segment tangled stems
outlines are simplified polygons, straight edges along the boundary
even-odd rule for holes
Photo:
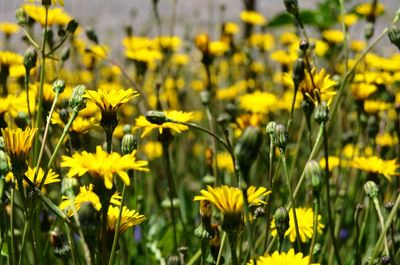
[[[328,221],[329,231],[333,246],[334,250],[335,257],[338,264],[338,265],[342,265],[339,254],[339,249],[335,236],[333,218],[332,220],[331,204],[330,189],[329,178],[330,174],[329,170],[329,166],[328,141],[327,132],[325,126],[325,122],[322,122],[320,126],[323,130],[324,146],[325,168],[325,174],[326,196],[326,200],[328,216]]]
[[[281,158],[283,166],[286,179],[286,183],[288,187],[290,200],[292,210],[293,214],[295,229],[296,233],[296,237],[297,247],[299,251],[301,251],[300,236],[298,222],[296,212],[296,208],[294,199],[294,195],[292,190],[291,183],[288,171],[287,169],[286,158],[284,151],[284,150],[281,149],[280,152],[281,154]]]

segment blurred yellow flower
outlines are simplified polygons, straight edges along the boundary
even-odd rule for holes
[[[326,40],[331,43],[340,44],[342,43],[344,39],[344,35],[342,31],[340,30],[333,29],[329,29],[322,32],[322,37]]]
[[[9,66],[15,65],[19,65],[23,63],[23,56],[20,55],[10,51],[0,51],[0,65]]]
[[[301,242],[306,242],[313,237],[313,219],[314,213],[312,208],[296,208],[296,214],[298,223]],[[290,242],[295,242],[296,238],[296,233],[293,215],[293,211],[290,209],[288,210],[289,216],[289,229],[285,232],[285,236],[289,236]],[[320,221],[322,217],[318,214],[318,219],[317,232],[322,235],[322,229],[325,227]],[[271,235],[275,237],[277,234],[274,219],[271,224]]]
[[[59,8],[52,8],[48,10],[47,26],[57,25],[67,25],[72,19],[63,9]],[[46,10],[44,6],[38,6],[27,4],[23,4],[22,7],[29,17],[41,24],[43,26],[44,26],[46,22],[45,17],[46,19]]]
[[[377,91],[377,86],[373,84],[363,83],[353,83],[351,86],[351,92],[353,97],[357,100],[365,100],[372,94]]]
[[[383,4],[379,2],[375,5],[375,8],[372,7],[374,6],[370,3],[363,3],[357,6],[355,9],[357,13],[363,15],[367,17],[372,15],[376,17],[380,15],[384,12],[385,8]]]
[[[142,149],[144,153],[149,160],[152,160],[158,158],[162,156],[163,152],[162,144],[158,141],[149,141],[141,146]]]
[[[272,111],[273,111],[276,106],[278,100],[275,94],[264,92],[257,91],[257,92],[251,94],[247,94],[240,96],[239,100],[240,102],[240,108],[244,110],[253,112],[254,113],[259,113],[266,114]]]
[[[261,13],[254,11],[249,11],[245,10],[247,11],[242,11],[240,14],[240,18],[243,22],[254,25],[263,25],[266,23],[266,19],[265,18]]]
[[[364,109],[367,113],[374,114],[380,112],[386,111],[392,108],[393,106],[393,104],[387,102],[376,100],[366,100],[364,103]]]
[[[130,179],[127,173],[127,170],[148,171],[147,166],[149,162],[141,160],[136,160],[136,150],[129,154],[121,156],[117,153],[108,153],[98,146],[96,148],[96,153],[89,153],[83,150],[81,153],[75,152],[72,157],[66,156],[62,156],[61,168],[69,168],[67,175],[67,177],[82,176],[87,173],[96,178],[103,178],[105,187],[110,190],[113,186],[113,178],[116,173],[121,178],[126,185],[130,185]]]
[[[390,181],[392,180],[392,176],[399,176],[400,174],[399,170],[400,166],[398,163],[397,165],[397,159],[388,160],[384,160],[376,156],[373,156],[369,157],[355,157],[351,163],[351,166],[358,169],[371,173],[380,174],[384,176]]]
[[[235,172],[234,171],[234,168],[232,159],[231,155],[227,152],[221,152],[217,153],[217,160],[218,168],[225,170],[231,173]]]
[[[378,134],[375,139],[376,144],[382,146],[393,146],[398,144],[398,139],[396,135],[392,135],[389,133],[384,133],[382,134]]]
[[[18,32],[20,28],[18,24],[10,22],[0,22],[0,32],[2,32],[6,35],[10,35],[14,34]]]

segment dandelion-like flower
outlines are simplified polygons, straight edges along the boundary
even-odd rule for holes
[[[135,210],[130,210],[125,206],[123,206],[120,224],[119,233],[121,234],[127,230],[129,228],[137,225],[142,223],[142,222],[146,220],[145,216],[140,214]],[[119,207],[110,206],[108,209],[107,220],[108,228],[110,231],[114,231],[116,227],[117,222],[119,215],[119,211],[120,211]]]
[[[28,169],[25,175],[37,188],[39,186],[42,180],[44,175],[44,171],[43,169],[39,167],[38,171],[37,168],[28,167]],[[56,173],[51,169],[50,169],[45,180],[44,185],[46,185],[59,182],[61,181],[58,174]],[[6,176],[6,181],[8,182],[14,179],[14,176],[12,172],[9,172]],[[27,182],[25,180],[23,184],[25,188],[29,186]],[[34,178],[36,170],[37,170],[37,176],[35,181],[34,182]]]
[[[266,114],[270,112],[276,105],[278,101],[276,96],[274,94],[266,92],[258,92],[260,91],[251,94],[247,94],[240,97],[240,107],[245,110],[247,111],[251,111],[253,113],[257,113]]]
[[[214,188],[210,186],[207,186],[207,190],[201,190],[199,195],[194,197],[195,201],[207,200],[213,204],[224,214],[239,214],[243,212],[243,197],[241,189],[224,185],[223,186]],[[261,187],[257,188],[251,185],[247,190],[248,202],[249,206],[256,206],[267,203],[262,199],[266,196],[272,192],[268,191],[265,187]]]
[[[129,154],[122,156],[117,153],[108,153],[98,146],[96,148],[96,153],[89,153],[85,151],[78,153],[74,153],[72,157],[66,156],[62,157],[61,167],[69,168],[69,172],[67,173],[67,177],[82,176],[86,173],[88,173],[96,178],[103,178],[105,187],[110,190],[113,186],[113,179],[114,173],[118,175],[126,185],[130,185],[130,179],[126,171],[131,169],[139,171],[148,171],[147,166],[149,162],[141,160],[135,160],[136,150]]]
[[[7,36],[9,36],[13,34],[18,32],[20,28],[18,24],[9,22],[1,22],[0,25],[0,32],[2,32]]]
[[[158,129],[158,130],[161,135],[164,129],[169,129],[174,132],[179,133],[188,130],[188,126],[171,122],[165,122],[161,124],[152,123],[148,121],[143,114],[136,119],[136,124],[134,128],[136,130],[142,127],[143,131],[140,137],[144,137],[154,129]],[[171,111],[164,111],[165,116],[169,119],[180,122],[186,122],[190,121],[193,117],[193,112],[185,112],[173,110]]]
[[[298,223],[301,242],[305,242],[313,236],[313,216],[314,214],[312,208],[296,208],[296,214]],[[288,209],[289,215],[289,229],[285,232],[285,236],[289,236],[290,242],[295,242],[296,238],[296,233],[294,220],[293,215],[293,211]],[[318,215],[318,221],[317,230],[320,235],[322,230],[325,226],[320,222],[321,216],[322,215]],[[276,228],[274,219],[271,224],[271,232],[272,236],[276,236],[277,234]]]
[[[77,212],[78,212],[81,207],[83,203],[91,203],[96,210],[99,211],[102,207],[99,196],[95,193],[93,192],[93,188],[94,188],[93,184],[89,184],[88,186],[82,186],[80,187],[80,191],[74,199],[73,202],[67,197],[63,195],[62,201],[59,206],[60,210],[66,211],[68,216],[71,216]]]
[[[396,159],[390,160],[384,160],[376,156],[373,156],[369,157],[355,157],[351,163],[351,166],[358,169],[371,173],[380,174],[387,178],[390,182],[392,180],[392,176],[399,176],[400,174],[399,169],[400,167],[397,163]]]
[[[73,20],[72,19],[63,9],[59,8],[53,8],[48,10],[47,23],[48,26],[57,25],[67,25],[69,21]],[[22,7],[29,17],[41,24],[43,28],[46,23],[46,14],[45,16],[46,10],[44,6],[37,6],[28,4],[24,4]]]
[[[262,265],[308,265],[309,263],[309,256],[303,256],[303,254],[299,252],[300,253],[295,253],[294,249],[290,249],[287,253],[283,252],[279,253],[280,252],[276,251],[270,256],[271,255],[267,254],[264,256],[260,256],[257,260],[257,264]],[[253,265],[255,261],[251,260],[247,265]],[[319,263],[312,263],[309,265],[319,265]]]
[[[254,25],[261,25],[265,24],[266,20],[264,16],[261,13],[253,11],[249,11],[245,10],[247,11],[242,11],[240,15],[240,18],[243,22]]]
[[[35,134],[38,129],[27,127],[24,131],[20,128],[14,129],[6,128],[1,130],[2,134],[4,138],[4,142],[6,149],[7,153],[9,154],[14,174],[15,172],[23,174],[27,169],[26,160],[29,152],[32,147],[33,142]]]

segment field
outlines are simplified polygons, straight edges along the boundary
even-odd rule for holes
[[[95,2],[90,13],[90,3],[71,0],[18,1],[1,3],[0,32],[0,229],[0,264],[146,264],[191,265],[195,264],[322,265],[400,264],[400,58],[400,5],[397,0],[346,1],[342,0],[301,1],[293,0],[271,1],[242,0],[230,5],[223,1],[205,1],[199,6],[194,1],[154,0],[144,2]]]

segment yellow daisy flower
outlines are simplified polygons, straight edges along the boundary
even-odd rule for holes
[[[36,171],[36,167],[34,168],[28,167],[28,169],[26,173],[25,174],[28,179],[38,187],[40,184],[44,175],[44,170],[41,168],[39,168],[37,177],[35,183],[34,180],[34,176]],[[51,169],[50,169],[45,180],[44,185],[46,185],[59,182],[61,181],[58,174],[56,173]],[[8,183],[9,182],[14,180],[14,176],[12,172],[10,172],[6,175],[5,179]],[[24,180],[23,184],[25,188],[29,186],[29,184],[25,181]]]
[[[378,2],[376,5],[375,9],[373,9],[373,7],[371,3],[363,3],[357,6],[355,9],[357,13],[366,16],[370,16],[372,15],[376,17],[380,15],[384,12],[385,8],[383,4]]]
[[[61,168],[69,168],[69,172],[67,173],[67,177],[82,176],[86,173],[88,173],[94,177],[104,179],[104,184],[107,189],[111,189],[113,186],[113,177],[115,173],[121,178],[126,185],[130,185],[130,179],[126,171],[131,169],[141,171],[148,171],[148,161],[135,160],[136,150],[129,154],[121,156],[117,153],[108,153],[99,146],[97,146],[95,154],[84,151],[80,153],[76,152],[71,157],[67,156],[62,156]]]
[[[143,128],[143,131],[141,135],[142,138],[152,131],[153,129],[157,129],[161,135],[164,129],[169,129],[175,132],[180,133],[189,129],[186,125],[177,124],[172,122],[167,122],[160,124],[156,124],[149,122],[143,114],[136,119],[135,124],[134,130],[141,128]],[[170,119],[175,121],[186,122],[190,121],[193,117],[193,112],[185,112],[173,110],[171,111],[164,111],[166,117]]]
[[[57,25],[67,25],[72,19],[63,9],[59,8],[53,8],[48,10],[48,17],[47,24],[48,26]],[[23,4],[22,7],[29,17],[41,24],[43,27],[46,23],[45,18],[45,7],[40,5],[41,6],[37,6],[28,4]]]
[[[257,91],[257,92],[250,94],[246,94],[242,96],[241,95],[239,99],[240,103],[240,107],[241,109],[255,113],[267,114],[268,113],[274,109],[278,101],[277,97],[273,94],[272,93],[264,92]]]
[[[98,125],[98,120],[94,117],[89,118],[85,118],[78,116],[74,120],[72,125],[69,130],[71,132],[75,132],[79,134],[84,134],[88,133],[89,130]],[[54,112],[51,119],[52,124],[56,124],[63,128],[67,125],[66,124],[61,118],[59,113],[58,112]]]
[[[240,14],[240,18],[243,22],[254,25],[263,25],[266,23],[266,19],[265,18],[261,13],[255,11],[251,11],[245,10],[247,11],[242,11]]]
[[[384,160],[376,156],[373,156],[369,157],[355,157],[351,163],[351,166],[358,169],[371,173],[378,174],[380,174],[387,178],[390,182],[393,176],[399,176],[400,174],[399,170],[400,166],[398,163],[397,165],[397,159],[388,160]]]
[[[283,252],[279,253],[280,252],[276,251],[270,256],[271,255],[267,254],[264,256],[260,256],[257,260],[257,264],[260,265],[309,265],[309,260],[309,256],[307,256],[303,257],[303,254],[299,252],[300,253],[295,253],[294,249],[290,249],[287,253]],[[255,264],[253,260],[249,260],[251,261],[247,263],[247,265],[251,265]],[[311,263],[310,265],[319,265],[319,263]]]
[[[326,30],[322,32],[322,37],[326,40],[331,43],[340,44],[342,43],[344,39],[344,35],[342,31],[341,30],[331,29],[330,30]]]
[[[18,24],[9,22],[0,22],[0,32],[2,32],[6,35],[10,35],[14,34],[18,32],[20,28]]]
[[[313,216],[314,214],[312,208],[296,208],[296,214],[298,223],[301,242],[306,242],[307,240],[312,238],[313,234]],[[288,209],[289,217],[289,229],[285,232],[285,236],[289,236],[290,242],[295,242],[296,238],[296,233],[293,215],[293,211]],[[322,233],[322,229],[325,227],[320,221],[322,217],[318,214],[318,222],[317,231],[320,235]],[[277,234],[274,219],[271,224],[271,236],[277,236]]]
[[[214,188],[210,186],[207,186],[207,190],[202,189],[200,192],[200,195],[194,197],[194,201],[198,201],[205,200],[210,202],[216,206],[223,214],[241,214],[243,211],[243,198],[241,189],[224,185],[223,186]],[[248,202],[249,206],[256,206],[267,203],[261,198],[263,198],[272,192],[263,187],[257,188],[251,185],[247,190]]]
[[[363,100],[367,99],[370,95],[377,91],[377,86],[373,84],[370,84],[362,82],[363,83],[353,83],[351,86],[351,92],[353,96],[356,100]]]
[[[65,196],[63,196],[62,200],[59,206],[60,209],[66,212],[68,216],[71,216],[78,212],[81,207],[83,203],[91,203],[96,210],[99,211],[102,207],[99,196],[95,193],[93,191],[94,186],[93,184],[89,184],[89,186],[82,186],[80,187],[80,191],[74,199],[73,204],[69,198]]]
[[[23,56],[20,55],[10,51],[0,51],[0,65],[10,66],[15,65],[19,65],[23,63]]]
[[[145,216],[140,214],[135,210],[130,210],[125,206],[123,206],[119,231],[120,235],[128,229],[141,223],[146,220]],[[108,230],[110,231],[114,231],[116,226],[119,215],[119,211],[120,211],[119,207],[116,207],[110,206],[108,210],[107,216],[107,220]]]

